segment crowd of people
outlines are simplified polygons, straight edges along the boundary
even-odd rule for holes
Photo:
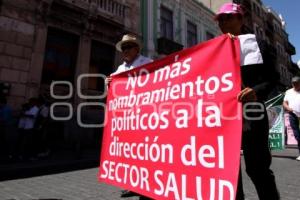
[[[1,99],[0,110],[0,123],[1,143],[3,143],[1,151],[3,161],[11,160],[16,161],[35,160],[49,155],[50,151],[47,145],[47,137],[45,129],[49,118],[49,106],[45,101],[43,97],[35,98],[30,98],[28,102],[23,104],[20,112],[18,116],[17,125],[17,136],[14,142],[7,142],[12,130],[14,130],[12,126],[16,124],[13,119],[12,114],[12,109],[7,103],[6,97],[3,94],[0,99]]]

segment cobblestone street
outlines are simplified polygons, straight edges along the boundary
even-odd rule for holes
[[[29,178],[12,180],[0,182],[0,199],[7,200],[21,200],[44,199],[82,200],[114,200],[121,199],[120,197],[121,189],[101,183],[97,183],[97,176],[98,168],[87,169],[75,171]],[[300,200],[299,186],[300,178],[299,174],[300,162],[295,161],[294,158],[288,157],[274,157],[272,167],[275,173],[279,190],[281,194],[282,200]],[[257,196],[253,186],[249,179],[245,173],[243,164],[243,172],[244,188],[247,200],[258,200]],[[137,197],[125,198],[131,200],[140,199]]]

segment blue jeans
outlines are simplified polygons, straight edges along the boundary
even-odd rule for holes
[[[290,125],[293,131],[295,137],[298,143],[298,148],[300,154],[300,135],[299,124],[299,120],[297,116],[293,113],[290,112],[289,115],[289,119]]]

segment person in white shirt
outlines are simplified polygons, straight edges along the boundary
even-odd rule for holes
[[[143,65],[152,62],[153,60],[144,56],[143,57],[140,53],[141,48],[141,44],[137,37],[131,34],[127,34],[122,37],[122,39],[116,45],[116,49],[122,53],[122,57],[123,63],[119,65],[117,69],[112,75],[120,73]],[[142,196],[140,197],[147,200],[148,198],[138,194],[129,190],[123,190],[121,194],[121,197]],[[109,87],[110,81],[111,83],[112,77],[110,76],[105,79],[105,84]]]
[[[140,52],[141,48],[141,44],[137,37],[131,34],[127,34],[122,37],[122,39],[116,45],[116,49],[121,52],[122,52],[122,56],[123,64],[119,65],[117,69],[112,75],[120,73],[134,68],[151,62],[154,60],[141,55]],[[109,75],[109,77],[107,77],[105,81],[106,85],[109,85],[112,79]]]
[[[35,98],[31,98],[29,101],[29,105],[28,109],[26,109],[22,115],[19,123],[18,128],[26,130],[32,130],[34,127],[36,118],[39,112],[39,109],[36,104],[37,104],[37,100]]]
[[[284,99],[283,104],[284,109],[286,110],[289,116],[289,119],[290,125],[292,129],[296,139],[298,143],[299,155],[296,159],[298,161],[300,161],[300,132],[299,128],[300,108],[300,77],[297,76],[292,78],[292,86],[294,87],[286,91]]]
[[[35,137],[34,135],[35,143],[35,152],[38,157],[45,157],[49,155],[50,154],[50,150],[48,141],[46,128],[49,118],[49,108],[48,104],[42,96],[41,95],[38,99],[38,103],[39,111],[36,119],[35,126]]]
[[[34,130],[35,122],[39,112],[39,108],[37,106],[37,99],[35,98],[30,98],[28,104],[24,110],[21,117],[18,126],[19,130],[18,143],[17,141],[18,154],[20,159],[24,159],[22,157],[29,158],[33,155],[34,147]]]

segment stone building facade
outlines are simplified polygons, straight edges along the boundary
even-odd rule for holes
[[[266,37],[269,43],[269,44],[273,44],[273,48],[277,50],[273,51],[276,52],[276,68],[281,75],[279,80],[281,84],[281,90],[285,90],[285,87],[290,86],[292,77],[298,73],[298,68],[291,58],[292,55],[295,55],[296,51],[294,46],[290,43],[288,38],[288,34],[285,30],[285,22],[281,15],[279,15],[275,12],[270,7],[266,7],[266,14],[267,22],[266,29],[267,29],[266,33]]]
[[[298,68],[295,63],[292,62],[291,56],[295,54],[295,48],[289,41],[288,34],[285,29],[285,23],[283,17],[279,14],[274,11],[270,7],[266,7],[261,0],[235,0],[232,2],[241,3],[245,12],[245,33],[253,33],[259,38],[267,42],[269,46],[270,51],[276,70],[280,77],[278,81],[278,85],[274,88],[277,92],[281,92],[286,90],[286,88],[290,86],[290,81],[292,76],[298,73]]]
[[[120,55],[115,50],[114,46],[124,33],[132,33],[140,36],[139,22],[140,10],[140,5],[139,1],[131,0],[2,0],[0,3],[0,82],[11,85],[10,91],[8,97],[9,104],[16,109],[31,97],[36,97],[41,94],[49,97],[50,92],[49,87],[52,81],[57,80],[63,80],[71,83],[76,88],[77,78],[80,74],[89,73],[100,73],[106,75],[110,74],[120,62]],[[99,79],[90,77],[83,80],[81,84],[82,93],[95,94],[101,93],[104,89],[104,81]],[[56,95],[63,95],[68,93],[69,88],[65,85],[58,85],[55,89]],[[81,101],[74,92],[70,100],[67,100],[76,104]]]
[[[211,10],[215,13],[217,12],[221,5],[222,5],[227,2],[231,2],[231,0],[197,0],[197,1],[202,3]]]
[[[178,50],[188,47],[219,35],[220,32],[213,18],[219,6],[225,2],[231,2],[229,0],[102,0],[0,0],[0,83],[6,83],[10,85],[10,92],[8,96],[9,104],[17,109],[31,97],[35,97],[41,94],[48,97],[50,96],[49,86],[53,80],[62,80],[70,82],[76,90],[77,78],[80,74],[91,73],[110,74],[120,62],[120,56],[114,46],[124,33],[134,33],[142,38],[144,54],[155,59]],[[278,90],[282,90],[289,85],[291,76],[297,72],[297,67],[291,60],[291,55],[295,54],[295,49],[288,39],[288,35],[285,30],[283,18],[270,9],[264,6],[261,0],[234,0],[234,2],[243,4],[245,11],[246,31],[255,34],[268,42],[272,50],[276,68],[281,76]],[[104,89],[104,81],[98,78],[92,77],[82,79],[80,86],[82,93],[93,95],[101,94]],[[56,95],[66,95],[69,91],[69,86],[59,85],[55,89]],[[71,98],[66,100],[76,104],[83,100],[79,98],[75,91]]]
[[[198,0],[213,11],[213,12],[217,12],[218,8],[223,4],[227,2],[233,2],[237,3],[242,4],[243,8],[245,12],[244,14],[245,26],[244,33],[254,33],[259,38],[264,40],[268,42],[272,54],[275,67],[280,77],[279,83],[276,89],[279,92],[284,91],[286,87],[290,86],[291,77],[299,72],[298,68],[295,63],[292,62],[291,56],[295,54],[295,47],[290,43],[288,38],[288,34],[285,29],[285,23],[283,17],[279,14],[274,11],[270,7],[266,7],[261,0]]]
[[[141,0],[141,4],[142,14],[141,18],[143,45],[144,46],[143,53],[151,57],[157,58],[171,53],[194,45],[198,43],[212,38],[220,34],[219,30],[216,23],[213,19],[215,14],[212,11],[197,0],[152,0],[154,1]]]

